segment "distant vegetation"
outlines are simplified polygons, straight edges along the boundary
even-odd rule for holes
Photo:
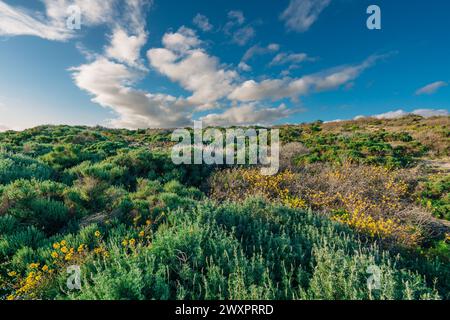
[[[262,177],[256,167],[240,166],[214,167],[205,165],[175,166],[170,159],[171,132],[164,130],[115,130],[96,127],[43,126],[19,132],[0,132],[0,299],[450,299],[450,202],[449,193],[450,117],[424,119],[412,116],[393,120],[364,119],[350,122],[307,124],[281,127],[281,167],[278,176]],[[80,264],[83,276],[82,291],[66,291],[66,267]],[[374,264],[381,269],[381,289],[369,290],[367,286],[367,269]]]

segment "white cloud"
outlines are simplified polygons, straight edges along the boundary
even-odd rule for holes
[[[411,113],[403,111],[404,110],[397,110],[395,111],[391,111],[381,114],[375,115],[372,117],[379,119],[391,119],[400,118],[408,115],[411,114]]]
[[[147,41],[148,34],[146,30],[146,20],[145,14],[147,7],[153,2],[150,0],[128,0],[123,5],[124,14],[115,20],[112,34],[110,36],[110,43],[106,50],[106,55],[109,57],[134,67],[144,68],[140,60],[141,50]]]
[[[245,18],[243,12],[241,11],[235,10],[233,10],[228,12],[228,18],[232,21],[229,21],[229,23],[231,22],[237,24],[237,25],[241,25],[245,22]]]
[[[277,54],[271,62],[270,65],[273,66],[277,65],[294,64],[298,64],[305,61],[309,60],[313,60],[305,53],[282,53],[284,52]]]
[[[390,111],[385,113],[369,116],[359,115],[353,118],[353,120],[357,120],[369,118],[384,119],[396,119],[412,115],[423,116],[421,117],[427,118],[439,116],[449,116],[450,114],[447,110],[443,109],[419,109],[409,112],[399,109],[400,110]],[[327,121],[324,123],[329,123],[347,121],[342,119],[335,119],[337,120]]]
[[[288,30],[293,31],[300,32],[304,32],[308,30],[315,22],[320,14],[331,2],[331,0],[291,0],[289,5],[285,11],[281,14],[280,18],[285,21],[285,24]]]
[[[261,55],[268,54],[275,52],[279,50],[279,45],[275,43],[272,43],[265,47],[263,47],[259,45],[255,45],[249,48],[244,55],[242,59],[245,62],[249,60],[253,57],[257,55]]]
[[[110,40],[110,45],[106,49],[106,53],[108,57],[115,59],[120,62],[126,63],[132,66],[137,66],[140,59],[140,51],[142,47],[146,43],[147,39],[147,33],[142,33],[135,35],[129,35],[126,31],[121,28],[118,28],[114,30]]]
[[[187,28],[183,26],[177,32],[173,32],[167,33],[163,36],[162,43],[167,49],[177,53],[185,53],[191,49],[195,48],[201,45],[201,42],[196,35],[194,30]]]
[[[0,132],[4,132],[10,130],[10,128],[4,125],[1,125],[0,123]]]
[[[261,125],[269,125],[281,119],[286,118],[294,113],[283,104],[275,108],[261,108],[254,103],[244,104],[245,105],[231,107],[221,114],[210,114],[200,119],[206,126],[226,126],[241,125],[241,126],[258,124]]]
[[[190,124],[192,113],[192,109],[189,104],[184,99],[162,94],[154,94],[131,88],[139,76],[124,65],[114,62],[102,57],[91,63],[79,66],[71,69],[75,83],[80,88],[90,93],[93,97],[92,101],[101,105],[112,109],[118,114],[119,118],[111,121],[112,126],[132,128],[147,127],[158,127],[162,128],[184,126]]]
[[[440,88],[445,87],[448,85],[446,82],[442,81],[438,81],[433,83],[432,83],[425,86],[421,88],[416,91],[416,95],[422,95],[426,94],[430,95],[436,93]]]
[[[117,118],[110,120],[109,124],[115,127],[138,128],[149,127],[170,128],[190,125],[194,108],[191,103],[184,99],[165,94],[148,92],[134,88],[135,83],[141,78],[140,51],[148,38],[145,29],[145,18],[142,13],[143,6],[149,4],[149,1],[137,0],[129,0],[126,4],[126,13],[117,21],[110,39],[110,44],[105,47],[105,55],[90,55],[94,60],[89,63],[70,69],[75,83],[78,87],[93,96],[92,101],[113,110],[117,114]],[[162,40],[166,45],[177,52],[183,52],[198,44],[195,40],[192,33],[186,29],[175,36],[169,34]]]
[[[250,25],[243,26],[246,19],[242,11],[235,10],[228,13],[228,21],[225,25],[223,29],[226,35],[231,36],[232,42],[240,46],[244,46],[254,37],[256,33],[254,28]]]
[[[238,66],[239,69],[245,72],[248,72],[252,70],[251,66],[250,66],[246,63],[242,61],[241,61]]]
[[[448,116],[450,115],[448,111],[449,110],[441,109],[437,109],[439,110],[433,109],[417,109],[412,112],[412,114],[424,117],[426,118],[438,116]]]
[[[357,65],[340,67],[326,71],[298,78],[267,79],[260,82],[249,80],[243,83],[238,87],[228,96],[230,100],[243,101],[254,101],[267,99],[278,100],[285,98],[290,98],[295,99],[302,95],[305,95],[314,92],[329,90],[335,89],[355,79],[366,69],[370,67],[379,59],[384,56],[371,56],[362,63]]]
[[[39,15],[26,11],[27,10],[12,7],[0,0],[0,36],[17,36],[22,35],[35,36],[49,40],[64,41],[74,36],[72,31],[60,25],[50,21],[46,21],[45,19],[38,17]],[[33,17],[34,14],[37,17]]]
[[[426,118],[438,116],[448,116],[450,115],[448,111],[444,109],[418,109],[411,112],[408,112],[401,109],[393,111],[390,111],[385,113],[369,116],[374,118],[381,119],[395,119],[404,117],[410,115],[417,115]],[[354,120],[365,118],[366,117],[361,115],[356,117],[355,116]]]
[[[80,8],[82,16],[82,24],[88,26],[98,25],[114,21],[115,7],[117,4],[117,0],[42,0],[46,7],[46,14],[52,22],[60,27],[65,27],[68,14],[67,10],[72,4]],[[136,0],[132,0],[129,2],[137,2]]]
[[[237,79],[238,75],[235,71],[225,69],[220,64],[217,58],[209,55],[201,48],[196,47],[200,42],[193,31],[182,27],[178,32],[165,35],[163,39],[164,48],[150,49],[147,54],[150,64],[158,71],[173,81],[177,82],[185,89],[193,93],[189,99],[193,104],[204,105],[213,103],[229,94],[233,88],[232,83]],[[189,33],[189,37],[184,35]]]
[[[11,6],[0,0],[0,36],[17,36],[24,35],[35,36],[49,40],[62,41],[68,40],[77,36],[77,30],[71,30],[67,28],[66,23],[70,13],[67,9],[74,5],[80,8],[81,15],[81,28],[95,26],[105,24],[115,25],[119,23],[121,18],[116,15],[118,7],[122,4],[117,0],[41,0],[45,7],[45,12],[33,12],[20,8]],[[130,0],[123,4],[123,11],[131,13],[122,15],[129,18],[125,23],[133,28],[137,26],[137,22],[141,23],[140,17],[136,17],[137,9],[151,2],[150,0]]]
[[[211,31],[213,29],[213,25],[209,22],[209,19],[205,16],[201,14],[198,14],[194,17],[193,21],[194,25],[195,25],[202,30],[202,31],[207,32]]]
[[[240,46],[243,46],[247,44],[255,35],[255,29],[251,26],[246,26],[244,27],[239,29],[233,34],[232,41]]]

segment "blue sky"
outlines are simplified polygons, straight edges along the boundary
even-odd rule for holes
[[[145,127],[173,127],[189,125],[194,118],[213,125],[298,123],[319,120],[349,119],[362,115],[394,116],[414,112],[425,115],[444,114],[450,110],[450,22],[448,18],[450,3],[442,0],[386,1],[342,0],[280,0],[276,1],[232,0],[203,1],[147,0],[68,0],[0,1],[0,130],[7,128],[19,129],[44,124],[79,124],[134,128]],[[381,30],[370,30],[366,27],[367,7],[376,3],[381,9]],[[81,13],[81,30],[67,29],[68,8],[76,4]]]

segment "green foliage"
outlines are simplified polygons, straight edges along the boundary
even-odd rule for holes
[[[439,218],[443,219],[450,220],[450,175],[445,175],[432,177],[429,181],[424,182],[421,187],[421,191],[419,193],[419,199],[422,205],[431,209],[434,215]]]
[[[35,295],[22,298],[47,299],[414,299],[449,298],[449,266],[445,262],[448,255],[448,244],[439,242],[425,254],[395,255],[380,248],[375,242],[361,239],[358,234],[315,213],[278,206],[254,198],[242,204],[230,203],[218,204],[207,200],[205,182],[216,167],[203,165],[176,166],[170,159],[170,131],[156,130],[115,130],[96,127],[42,126],[25,131],[0,133],[0,276],[0,280],[8,279],[7,284],[0,286],[0,299],[15,293],[19,280],[26,276],[32,263],[44,264],[54,269],[36,289]],[[302,142],[311,152],[296,159],[299,164],[322,162],[339,163],[347,159],[357,163],[380,164],[391,167],[407,167],[428,150],[407,132],[393,133],[382,131],[362,132],[361,126],[349,125],[344,134],[328,131],[322,121],[300,127],[288,126],[281,129],[281,140],[288,142]],[[83,244],[86,252],[76,256],[84,274],[82,292],[63,292],[67,276],[63,259],[58,266],[53,260],[54,244],[67,241],[67,247],[76,249]],[[448,191],[448,180],[431,182],[423,188],[422,199],[432,202],[440,217],[449,201],[442,195]],[[370,292],[367,287],[367,267],[377,265],[382,271],[382,289]],[[18,279],[9,277],[10,271],[16,271]]]
[[[53,171],[50,167],[42,162],[32,158],[18,154],[18,155],[4,153],[0,153],[0,184],[7,184],[16,180],[21,179],[29,179],[33,178],[41,180],[47,180],[51,178]]]
[[[302,136],[299,140],[311,151],[297,160],[301,163],[332,162],[342,163],[345,159],[357,163],[376,165],[382,165],[393,168],[402,167],[407,167],[413,163],[413,158],[422,155],[423,151],[411,146],[412,147],[399,146],[393,147],[390,142],[395,141],[410,142],[410,136],[389,134],[383,131],[372,133],[355,133],[351,135],[342,135],[331,133],[317,133],[317,130],[312,130],[312,134]]]
[[[117,245],[122,238],[113,236],[109,239],[111,246],[109,259],[99,258],[85,265],[83,272],[91,276],[84,278],[85,286],[82,292],[73,292],[68,297],[59,294],[59,298],[82,299],[430,299],[439,298],[437,293],[419,273],[398,266],[402,263],[400,257],[392,257],[375,246],[362,242],[351,232],[311,213],[271,206],[257,200],[251,200],[242,205],[227,204],[217,207],[207,203],[199,205],[195,210],[187,211],[178,210],[171,213],[167,222],[159,227],[150,246],[139,246],[130,252]],[[382,287],[378,290],[370,291],[367,286],[367,268],[373,265],[379,266],[382,276]]]

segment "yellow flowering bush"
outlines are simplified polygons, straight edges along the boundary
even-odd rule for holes
[[[309,207],[316,211],[328,213],[333,212],[347,212],[343,215],[332,215],[334,220],[347,225],[361,232],[377,238],[394,239],[402,244],[413,245],[421,240],[421,230],[420,226],[415,227],[402,212],[410,201],[409,196],[409,184],[402,171],[398,170],[392,170],[379,166],[364,166],[345,163],[339,166],[312,165],[295,172],[289,170],[283,171],[273,176],[263,176],[258,169],[242,169],[229,170],[212,177],[210,184],[212,197],[220,201],[226,200],[241,201],[250,196],[259,195],[269,200],[280,203],[288,207],[304,209]]]
[[[245,195],[259,195],[269,200],[278,202],[286,206],[293,208],[307,208],[307,204],[306,201],[297,195],[293,195],[290,191],[288,187],[295,182],[296,175],[290,171],[284,171],[272,176],[263,176],[258,169],[242,169],[234,171],[241,178],[235,180],[238,188],[228,188],[224,186],[228,195],[235,201],[240,201],[245,199]],[[220,188],[212,189],[213,197],[217,197],[223,190],[221,186]]]
[[[92,250],[85,244],[81,244],[76,248],[68,246],[67,240],[54,243],[51,248],[53,250],[50,254],[52,260],[49,265],[46,264],[41,267],[41,263],[31,263],[28,267],[29,271],[22,279],[15,270],[7,273],[13,280],[14,293],[6,297],[10,300],[30,299],[39,298],[39,293],[45,290],[47,284],[51,282],[55,275],[59,272],[63,272],[67,266],[72,264],[81,265],[90,257],[101,256],[105,258],[109,258],[109,253],[104,243],[97,236],[99,232],[96,232],[95,235],[97,239],[97,246]]]

